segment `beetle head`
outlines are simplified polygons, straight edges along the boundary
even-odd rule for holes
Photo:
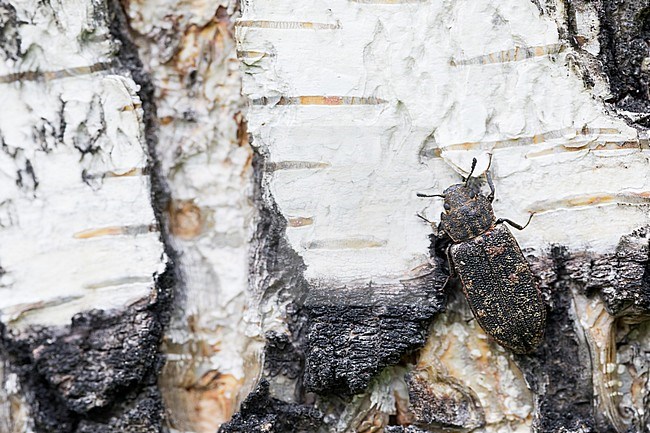
[[[478,186],[466,181],[465,183],[452,185],[443,192],[444,198],[444,211],[441,215],[441,219],[440,228],[451,237],[454,242],[461,242],[476,237],[488,230],[494,222],[495,218],[490,201],[485,195],[481,194]]]
[[[487,180],[492,190],[489,198],[481,194],[479,185],[471,182],[473,173],[476,167],[477,161],[474,157],[468,177],[463,179],[463,183],[450,186],[441,194],[428,194],[418,193],[417,197],[444,197],[444,211],[441,215],[440,230],[445,233],[456,243],[471,239],[485,233],[496,221],[492,208],[493,186],[488,176]],[[491,156],[488,171],[491,164]]]

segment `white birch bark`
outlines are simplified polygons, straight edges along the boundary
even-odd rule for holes
[[[152,296],[155,277],[165,269],[166,258],[160,238],[160,229],[152,211],[141,105],[137,86],[127,72],[114,69],[115,43],[109,33],[105,5],[75,1],[50,3],[28,2],[2,3],[0,13],[4,24],[0,68],[0,129],[2,178],[0,182],[0,263],[2,267],[0,304],[1,320],[8,331],[18,334],[28,326],[60,326],[69,324],[73,315],[84,310],[121,308]],[[12,372],[4,376],[2,399],[2,432],[32,431],[29,410],[21,404],[20,385]]]

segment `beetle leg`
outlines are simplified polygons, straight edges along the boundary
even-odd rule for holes
[[[449,276],[448,280],[452,278],[456,278],[456,271],[453,262],[451,258],[450,251],[450,250],[452,246],[451,244],[447,247],[446,251],[446,255],[448,263],[449,269]],[[448,281],[444,284],[447,285]]]
[[[416,216],[428,223],[432,225],[434,224],[433,222],[429,220],[425,217],[422,215],[418,213],[417,212]]]
[[[529,224],[532,218],[535,213],[533,213],[535,212],[531,213],[529,218],[526,224],[523,226],[505,218],[501,218],[497,219],[496,224],[506,223],[515,228],[519,230],[522,230],[526,228]]]

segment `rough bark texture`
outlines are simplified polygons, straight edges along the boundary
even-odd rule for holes
[[[520,0],[448,1],[374,0],[293,3],[288,1],[25,1],[0,1],[0,293],[0,432],[296,432],[423,433],[432,431],[630,433],[650,432],[650,314],[648,97],[650,79],[648,5],[645,1]],[[514,355],[490,339],[475,321],[456,280],[448,284],[447,246],[416,214],[438,223],[442,204],[418,199],[414,192],[441,192],[468,172],[472,157],[480,158],[477,174],[487,167],[486,153],[493,153],[497,216],[524,221],[529,212],[538,212],[529,228],[515,236],[541,286],[548,323],[541,346],[528,355]]]
[[[30,89],[24,83],[34,80],[34,86],[41,88],[46,101],[58,97],[60,109],[52,116],[47,102],[33,105],[33,110],[42,116],[32,136],[22,141],[16,137],[16,126],[3,124],[3,145],[10,157],[22,159],[33,152],[34,156],[17,175],[16,185],[25,191],[31,190],[31,203],[14,212],[13,223],[2,228],[21,227],[42,199],[51,210],[54,226],[61,224],[62,212],[78,212],[83,229],[70,236],[78,242],[62,250],[81,248],[85,239],[96,239],[96,258],[108,270],[115,267],[107,281],[95,282],[102,273],[93,274],[91,261],[76,271],[74,265],[55,267],[51,279],[52,292],[47,294],[43,303],[36,295],[30,304],[3,310],[2,353],[5,360],[5,384],[16,381],[13,389],[5,388],[5,402],[11,402],[13,393],[20,391],[29,410],[12,410],[3,431],[68,432],[158,432],[164,429],[165,413],[157,381],[163,358],[158,351],[164,328],[168,322],[176,281],[173,250],[162,246],[166,226],[161,210],[165,208],[168,194],[156,160],[152,156],[156,147],[152,87],[129,38],[121,6],[116,2],[89,4],[80,22],[71,24],[70,9],[76,5],[41,3],[33,10],[16,11],[11,5],[3,4],[3,48],[7,66],[20,72],[3,76],[2,85],[22,93],[28,102]],[[116,117],[110,102],[116,96],[83,86],[87,74],[97,74],[98,83],[105,76],[122,77],[124,85],[133,87],[132,106],[121,107],[121,111],[137,113],[134,119]],[[80,187],[57,190],[56,179],[45,174],[47,157],[63,159],[70,148],[78,154]],[[123,247],[113,246],[114,252],[137,264],[146,276],[129,275],[129,266],[115,266],[111,253],[99,253],[110,246],[111,236],[124,239]],[[50,29],[54,42],[44,59],[35,54],[38,44],[49,44],[46,40],[23,43],[25,35]],[[52,206],[47,200],[62,193],[80,201],[79,209]],[[145,225],[119,225],[121,214],[128,220],[139,206],[145,206]],[[132,207],[121,204],[122,214],[110,206],[111,200],[129,200],[129,194],[137,193],[140,180],[145,192],[143,197],[131,195]],[[75,49],[87,51],[80,59],[105,56],[102,63],[76,66]],[[60,54],[73,65],[64,70],[47,72],[58,64],[54,58]],[[79,292],[71,275],[80,275],[86,292]],[[105,218],[98,217],[84,209],[105,208]],[[151,239],[160,248],[150,249],[138,236]],[[80,103],[86,96],[92,100],[86,113]],[[152,260],[163,264],[164,272],[150,266]],[[19,268],[8,264],[6,273],[15,275]],[[85,295],[95,292],[102,295],[83,301]],[[119,182],[131,182],[120,194]],[[120,289],[134,292],[129,298],[120,294]],[[3,286],[8,289],[21,281],[15,280]],[[85,255],[90,261],[95,253],[90,249]],[[74,86],[79,83],[75,94],[65,90]],[[57,252],[49,258],[56,264]],[[130,161],[122,156],[134,153]],[[62,232],[69,230],[63,222]],[[143,290],[134,286],[144,284]],[[142,164],[135,167],[124,164]]]
[[[446,278],[435,278],[432,271],[432,277],[423,281],[422,285],[415,284],[402,288],[370,286],[364,289],[326,288],[316,289],[310,294],[305,307],[307,311],[307,354],[304,384],[309,390],[323,394],[345,395],[362,393],[375,375],[382,371],[384,367],[398,363],[403,355],[423,345],[426,340],[427,331],[432,319],[444,306],[444,295],[441,288]]]
[[[234,416],[232,420],[221,428],[219,432],[230,433],[264,431],[272,433],[290,431],[301,433],[317,431],[322,423],[322,414],[311,406],[288,403],[271,397],[269,393],[269,383],[263,379],[254,391],[250,393],[242,404],[239,412]]]
[[[249,240],[252,235],[251,218],[254,212],[250,199],[252,150],[248,144],[245,114],[246,101],[241,95],[241,77],[234,38],[234,23],[239,14],[239,4],[235,1],[181,2],[127,1],[123,3],[128,24],[144,68],[150,74],[153,87],[152,97],[156,104],[157,140],[156,155],[160,162],[160,174],[167,180],[171,199],[163,209],[169,220],[170,242],[178,252],[177,265],[182,276],[175,307],[162,349],[168,356],[162,372],[160,384],[170,417],[169,427],[182,432],[214,432],[220,424],[229,419],[248,391],[254,388],[254,372],[261,368],[256,357],[262,337],[255,329],[255,313],[248,312],[249,320],[244,320],[247,307]]]
[[[633,2],[524,1],[475,3],[456,1],[435,4],[376,0],[323,6],[316,1],[298,14],[291,4],[276,5],[260,0],[246,3],[238,28],[245,94],[250,97],[249,126],[257,153],[258,205],[262,210],[254,247],[252,287],[261,293],[266,333],[265,374],[272,395],[290,405],[311,405],[325,414],[319,431],[424,432],[447,428],[460,431],[641,432],[650,428],[644,406],[648,402],[647,353],[648,281],[647,136],[643,129],[647,96],[643,67],[643,7]],[[422,258],[425,225],[417,225],[414,191],[439,193],[458,179],[448,168],[467,174],[472,156],[480,156],[479,173],[487,159],[482,151],[494,154],[497,216],[523,220],[527,212],[538,212],[529,228],[515,235],[541,285],[548,318],[542,345],[529,355],[513,355],[488,338],[474,321],[457,282],[448,285],[449,301],[441,290],[446,276],[444,246],[434,242],[426,264]],[[259,413],[247,406],[223,431],[255,421]],[[441,206],[435,202],[424,214],[435,223]],[[292,431],[276,423],[271,431]]]
[[[164,410],[156,382],[161,360],[158,350],[164,321],[158,308],[145,304],[132,307],[123,313],[113,314],[99,310],[81,313],[73,317],[70,329],[41,328],[22,332],[14,338],[5,331],[3,346],[23,384],[32,406],[35,431],[84,432],[96,431],[153,432],[161,430]],[[158,305],[168,306],[168,301]]]
[[[601,26],[599,39],[602,48],[599,56],[603,64],[603,68],[609,79],[612,95],[611,102],[621,109],[646,114],[650,109],[649,101],[650,97],[650,63],[648,59],[648,39],[650,39],[649,3],[643,0],[616,2],[602,0],[598,8]],[[645,118],[638,121],[643,126],[650,126]]]

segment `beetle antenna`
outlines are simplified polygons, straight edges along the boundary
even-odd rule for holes
[[[430,194],[417,193],[416,195],[419,197],[424,197],[428,198],[433,197],[440,197],[444,198],[445,196],[442,194],[434,194],[428,195]]]
[[[477,163],[477,159],[475,158],[473,158],[472,163],[471,170],[468,176],[465,180],[465,186],[468,186],[469,181],[476,167]]]
[[[492,164],[492,158],[493,154],[489,152],[489,161],[488,166],[485,172],[486,180],[490,189],[490,193],[487,197],[490,202],[493,202],[495,194],[495,189],[490,172],[491,162]]]

